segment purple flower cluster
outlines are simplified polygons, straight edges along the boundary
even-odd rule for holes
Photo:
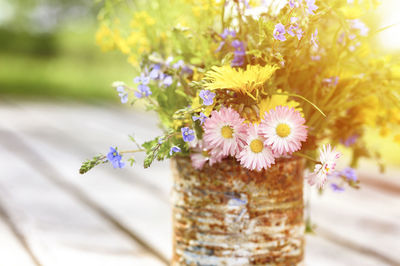
[[[246,50],[246,46],[245,43],[237,39],[236,39],[232,41],[230,45],[234,48],[234,57],[231,63],[232,68],[233,67],[238,67],[243,65],[245,61]],[[235,38],[237,34],[234,30],[224,29],[223,33],[219,35],[222,39],[218,47],[215,52],[219,52],[226,44],[228,41],[229,37],[234,38]]]
[[[296,17],[292,17],[291,20],[291,24],[286,32],[290,35],[294,37],[295,35],[299,41],[302,37],[304,32],[303,31],[299,26],[298,22],[298,18]]]
[[[139,84],[137,88],[139,90],[134,93],[137,98],[140,98],[147,97],[152,94],[152,93],[148,85],[150,81],[150,77],[145,75],[143,72],[141,75],[134,78],[134,83],[138,83]]]
[[[114,168],[123,168],[125,165],[125,163],[121,161],[122,157],[118,152],[116,148],[110,147],[110,151],[107,155],[107,158],[109,162],[111,162]]]
[[[155,64],[151,66],[151,70],[149,75],[150,79],[157,81],[157,80],[160,81],[160,85],[162,85],[168,87],[173,84],[173,80],[172,76],[165,74],[162,70],[162,66],[159,64]]]
[[[203,101],[203,104],[207,106],[209,106],[213,104],[213,99],[217,95],[209,90],[201,90],[199,94],[199,95]]]
[[[281,41],[285,41],[287,40],[285,34],[286,33],[294,37],[296,36],[298,39],[299,40],[301,39],[304,33],[302,29],[299,26],[298,22],[298,18],[294,17],[291,18],[291,23],[289,26],[287,30],[286,30],[285,26],[281,23],[278,23],[275,27],[274,32],[273,30],[273,35],[275,39]]]

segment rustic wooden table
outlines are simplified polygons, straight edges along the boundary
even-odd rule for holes
[[[168,162],[157,163],[150,169],[144,170],[140,164],[131,169],[112,169],[109,165],[101,166],[84,176],[78,174],[80,162],[102,150],[105,154],[111,145],[131,147],[126,134],[134,133],[139,141],[147,140],[159,134],[155,118],[136,111],[105,105],[82,105],[67,103],[19,102],[2,99],[0,103],[0,266],[42,265],[47,266],[78,266],[167,265],[171,254],[171,214],[169,202],[169,192],[171,185],[171,175]],[[311,192],[311,203],[314,221],[317,225],[316,234],[307,236],[306,265],[400,265],[400,170],[390,169],[385,176],[378,174],[374,167],[366,165],[361,170],[362,190],[336,194],[328,190],[322,197]],[[137,156],[140,163],[143,156]]]

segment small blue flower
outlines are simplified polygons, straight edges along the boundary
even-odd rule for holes
[[[195,121],[199,120],[201,125],[203,125],[203,124],[208,117],[202,112],[201,111],[199,116],[192,116],[193,121]]]
[[[150,80],[150,77],[145,76],[144,73],[141,73],[141,75],[134,78],[134,83],[142,84],[145,85],[149,84]]]
[[[185,65],[184,61],[183,60],[179,60],[179,61],[174,64],[173,63],[173,68],[175,69],[179,69],[181,68],[182,70]]]
[[[181,149],[179,147],[175,146],[171,147],[169,155],[170,153],[171,156],[175,153],[181,152]]]
[[[340,140],[342,144],[343,144],[347,147],[349,147],[356,143],[359,137],[356,133],[355,135],[350,136],[348,139],[344,140],[340,139],[342,140]]]
[[[207,106],[209,106],[213,104],[213,98],[217,95],[209,90],[201,90],[199,94],[199,95],[203,100],[203,104]]]
[[[160,64],[156,64],[152,66],[152,70],[151,70],[149,75],[150,79],[156,80],[161,79],[162,79],[163,75],[163,72],[161,70],[161,66]]]
[[[183,139],[185,142],[189,142],[194,140],[195,139],[194,132],[193,130],[188,127],[184,127],[180,129],[182,130],[181,131]]]
[[[273,37],[277,40],[282,41],[286,41],[285,33],[286,33],[285,27],[282,23],[278,23],[277,25],[276,23],[273,33]]]
[[[136,92],[134,93],[137,98],[149,97],[147,96],[152,95],[152,93],[150,89],[147,85],[141,84],[139,85],[138,86],[138,91],[134,91]]]
[[[173,81],[172,76],[168,75],[166,75],[163,80],[163,83],[166,87],[170,87],[168,86],[172,85]]]
[[[125,165],[125,163],[121,161],[122,157],[118,152],[116,149],[117,148],[110,147],[110,151],[107,155],[107,159],[111,162],[114,168],[123,168]]]
[[[331,187],[333,190],[333,191],[338,192],[342,192],[346,190],[342,187],[334,183],[333,184],[332,182]]]
[[[118,91],[118,94],[121,99],[121,103],[125,104],[126,103],[128,102],[128,94],[125,90],[125,87],[123,86],[119,86],[115,89]]]
[[[356,171],[353,168],[349,167],[348,167],[346,168],[342,171],[340,172],[340,176],[346,177],[345,178],[349,181],[354,181],[354,182],[358,180]]]

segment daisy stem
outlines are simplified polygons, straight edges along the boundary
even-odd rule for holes
[[[316,163],[318,163],[318,161],[313,158],[312,157],[302,153],[296,152],[295,151],[294,155],[297,156],[310,160]]]

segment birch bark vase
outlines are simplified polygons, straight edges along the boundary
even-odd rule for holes
[[[172,166],[174,177],[174,184],[172,201],[173,209],[173,252],[172,265],[302,265],[304,250],[303,191],[303,176],[304,160],[296,158],[279,160],[270,168],[261,172],[250,171],[241,167],[234,159],[226,159],[211,167],[206,164],[201,171],[195,170],[191,165],[190,159],[186,157],[178,157],[172,160]]]

